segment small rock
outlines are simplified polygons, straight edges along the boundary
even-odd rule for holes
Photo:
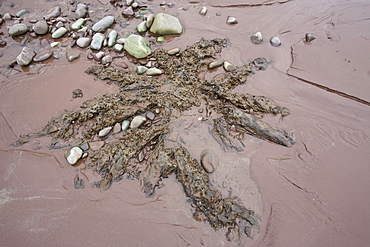
[[[147,31],[147,26],[146,21],[144,21],[140,23],[136,28],[139,33],[143,33]]]
[[[130,121],[126,120],[124,120],[121,125],[123,126],[121,128],[122,130],[123,131],[127,130],[130,124]]]
[[[144,37],[137,35],[131,34],[127,39],[124,45],[124,49],[131,55],[138,59],[147,57],[148,56],[152,53],[150,44],[149,43]]]
[[[261,44],[263,41],[263,37],[261,32],[257,32],[251,36],[250,39],[253,42],[251,43],[257,44]]]
[[[165,37],[164,36],[161,36],[157,37],[156,41],[159,43],[161,43],[165,41]]]
[[[83,189],[85,188],[85,184],[84,180],[80,179],[78,174],[77,173],[74,179],[74,188],[77,189]]]
[[[131,4],[132,8],[138,8],[139,6],[140,5],[136,2],[133,2],[132,6]]]
[[[224,61],[223,60],[220,60],[212,62],[208,65],[209,70],[210,69],[214,69],[219,67],[223,65],[224,63]]]
[[[61,38],[62,36],[66,34],[68,30],[64,27],[62,27],[58,28],[52,35],[52,38],[55,39]]]
[[[202,166],[207,173],[213,173],[218,164],[218,160],[212,151],[208,150],[204,150],[201,155],[200,162]]]
[[[130,124],[130,128],[133,129],[138,128],[146,121],[146,117],[142,116],[135,116],[131,122]]]
[[[72,91],[72,97],[73,99],[77,98],[81,98],[83,97],[83,93],[81,89],[76,89]],[[83,150],[85,149],[81,147]],[[85,144],[87,144],[86,142]]]
[[[89,149],[89,144],[85,142],[86,143],[81,144],[80,147],[83,151],[88,151]]]
[[[44,61],[51,57],[53,54],[53,52],[49,50],[45,50],[39,53],[35,56],[33,57],[33,61],[35,62],[39,62]]]
[[[50,45],[50,47],[54,48],[58,46],[60,43],[61,42],[52,42]]]
[[[74,33],[72,33],[72,38],[74,39],[78,39],[80,36],[78,34]]]
[[[74,147],[72,148],[64,154],[64,156],[67,160],[69,164],[73,165],[77,163],[80,158],[81,158],[83,154],[83,150],[81,148],[77,147]]]
[[[139,74],[140,75],[145,73],[148,69],[147,67],[143,66],[137,66],[136,69],[137,74]]]
[[[156,75],[160,75],[164,72],[160,69],[156,68],[151,68],[147,70],[146,73],[146,74],[150,76]]]
[[[130,17],[134,15],[134,12],[132,7],[131,6],[126,8],[122,11],[122,15],[128,17]]]
[[[23,51],[18,55],[16,59],[18,64],[22,66],[26,66],[31,63],[32,60],[35,55],[35,52],[31,49],[27,47],[25,47],[21,50]]]
[[[91,42],[91,38],[89,37],[80,37],[82,38],[78,38],[76,42],[77,46],[79,46],[81,48],[85,48],[89,46]]]
[[[279,47],[281,44],[281,42],[279,38],[277,37],[272,37],[270,40],[271,45],[275,47]]]
[[[82,6],[79,7],[78,6],[75,12],[77,16],[77,18],[82,18],[86,17],[87,13],[87,11],[86,7]]]
[[[29,13],[29,11],[25,9],[23,9],[21,10],[16,13],[16,17],[20,17],[24,15],[25,14]]]
[[[120,38],[116,40],[116,43],[120,44],[124,44],[126,42],[127,38]]]
[[[16,36],[21,35],[27,32],[28,30],[28,29],[27,25],[23,24],[16,24],[9,28],[9,31],[8,31],[11,36]]]
[[[100,33],[95,33],[92,39],[92,41],[90,47],[92,49],[96,50],[100,50],[102,46],[103,42],[105,39],[105,38],[104,34]]]
[[[4,20],[11,20],[12,18],[10,14],[9,13],[5,13],[2,18]]]
[[[108,38],[108,47],[113,47],[117,39],[118,35],[117,31],[113,30],[109,33]]]
[[[103,129],[99,132],[98,136],[101,138],[105,137],[111,132],[112,128],[113,127],[107,127]]]
[[[146,25],[148,29],[150,28],[154,20],[154,16],[155,15],[151,14],[149,15],[148,16],[146,21]]]
[[[82,28],[82,27],[86,22],[87,21],[83,18],[79,18],[79,19],[70,25],[70,30],[75,31],[76,31]]]
[[[121,52],[123,51],[123,45],[119,44],[115,44],[113,47],[113,50],[120,53]]]
[[[100,61],[105,55],[105,52],[101,51],[97,53],[96,53],[94,58],[96,61]]]
[[[113,128],[113,133],[117,133],[121,131],[121,124],[120,123],[116,123]]]
[[[105,65],[110,64],[113,60],[112,56],[111,55],[107,55],[103,57],[102,60],[102,64]]]
[[[227,19],[226,23],[230,25],[231,24],[237,24],[238,22],[236,18],[231,16],[228,16]]]
[[[49,29],[49,27],[47,23],[45,22],[47,21],[39,21],[34,25],[33,29],[35,33],[39,35],[43,35],[47,33],[48,33]]]
[[[105,145],[105,142],[103,141],[94,141],[89,143],[90,150],[95,151],[99,150],[101,148]]]
[[[66,57],[67,55],[67,60],[70,62],[72,62],[79,58],[80,56],[79,52],[78,54],[67,54]]]
[[[235,69],[234,65],[233,65],[229,62],[228,61],[224,61],[223,66],[226,72],[230,72],[234,70]]]
[[[106,16],[95,24],[93,25],[92,30],[96,32],[107,29],[108,28],[113,24],[115,19],[114,20],[114,16]]]
[[[45,21],[46,20],[50,20],[49,19],[58,17],[61,13],[61,8],[58,6],[55,7],[51,10],[49,10],[50,13],[44,16]]]
[[[57,22],[56,26],[55,24],[56,28],[64,27],[64,23],[60,21],[58,22]]]
[[[154,120],[155,116],[156,115],[152,112],[150,111],[146,113],[146,117],[150,120]]]
[[[164,13],[158,13],[155,17],[153,22],[150,28],[150,32],[160,35],[177,35],[182,33],[183,32],[183,28],[178,18],[175,17],[171,15]]]
[[[170,55],[175,55],[180,52],[180,48],[174,48],[168,51],[169,56]]]
[[[126,4],[127,6],[131,6],[134,2],[134,0],[126,0]]]
[[[310,33],[306,33],[304,41],[306,42],[310,42],[316,39],[316,36],[314,34]]]
[[[207,11],[207,9],[205,6],[201,8],[199,12],[200,15],[206,15]]]
[[[58,17],[57,16],[56,21],[60,21],[64,23],[68,21],[64,18],[62,17]]]

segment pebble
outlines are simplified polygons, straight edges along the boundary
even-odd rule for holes
[[[156,41],[160,43],[164,42],[165,41],[165,37],[164,36],[161,36],[157,37]]]
[[[146,25],[148,29],[150,28],[154,20],[154,16],[155,15],[151,14],[149,15],[148,16],[146,21]]]
[[[93,25],[92,30],[96,32],[107,29],[108,28],[113,24],[115,19],[114,20],[114,16],[106,16],[95,24]]]
[[[72,62],[79,58],[80,56],[80,54],[78,53],[76,54],[67,54],[66,57],[67,55],[67,60],[70,62]]]
[[[62,36],[66,34],[68,30],[64,27],[62,27],[58,28],[52,35],[52,38],[55,39],[61,38]]]
[[[281,44],[281,40],[277,37],[272,37],[270,40],[271,45],[275,47],[279,47]]]
[[[128,120],[124,120],[121,125],[121,127],[122,131],[123,131],[127,130],[130,124],[130,121]]]
[[[50,47],[54,48],[58,46],[60,43],[61,42],[52,42],[50,45]]]
[[[98,150],[104,146],[105,145],[105,141],[94,141],[89,143],[90,150],[94,151]]]
[[[134,2],[134,0],[126,0],[126,4],[127,6],[131,6]]]
[[[117,31],[113,30],[109,33],[108,38],[108,47],[113,47],[117,39],[118,35]]]
[[[80,36],[78,34],[74,33],[72,33],[72,38],[74,39],[78,39]]]
[[[100,138],[106,137],[111,131],[112,129],[111,125],[110,127],[106,127],[101,130],[100,131],[98,135]]]
[[[85,151],[89,150],[89,144],[85,142],[86,143],[81,144],[80,147],[83,151]]]
[[[72,148],[66,152],[65,152],[64,156],[67,160],[70,165],[73,165],[77,163],[80,158],[81,158],[83,154],[83,150],[81,148],[77,147],[74,147]]]
[[[226,72],[230,72],[234,70],[235,68],[236,67],[229,62],[228,61],[224,61],[223,66]]]
[[[257,32],[251,36],[250,39],[253,42],[251,43],[257,44],[261,44],[263,41],[263,37],[261,32]]]
[[[113,133],[117,133],[121,131],[121,124],[120,123],[116,123],[113,128]]]
[[[127,39],[124,45],[124,49],[131,55],[139,59],[144,58],[148,56],[152,53],[150,43],[143,37],[139,35],[137,35],[131,34]]]
[[[45,22],[47,21],[39,21],[34,25],[33,29],[35,33],[39,35],[43,35],[47,33],[49,31],[49,27],[47,23]]]
[[[61,8],[58,6],[55,7],[51,10],[49,10],[50,13],[44,16],[45,21],[46,20],[50,20],[51,18],[55,18],[59,16],[61,13]]]
[[[206,15],[207,11],[207,9],[205,6],[201,8],[199,12],[200,15]]]
[[[154,120],[155,116],[156,115],[152,112],[150,111],[146,113],[146,117],[150,120]]]
[[[229,24],[237,24],[238,22],[236,18],[231,16],[228,16],[227,19],[226,23]]]
[[[22,66],[26,66],[31,63],[32,60],[35,55],[36,55],[34,51],[31,49],[27,47],[24,47],[22,50],[22,51],[16,58],[18,64]]]
[[[12,17],[11,16],[9,13],[5,13],[2,18],[4,20],[11,20]]]
[[[49,50],[45,50],[43,51],[42,51],[34,56],[33,59],[34,62],[39,62],[44,61],[51,57],[53,54],[53,52]]]
[[[120,38],[116,40],[116,43],[121,44],[125,44],[126,40],[128,39],[126,38]]]
[[[103,57],[102,60],[102,64],[105,65],[110,64],[113,60],[112,56],[111,55],[107,55]]]
[[[156,75],[160,75],[164,72],[160,69],[156,68],[151,68],[147,70],[146,73],[146,74],[150,76]]]
[[[128,16],[129,17],[134,15],[134,12],[132,7],[130,6],[126,8],[122,11],[122,13],[124,16]]]
[[[304,41],[306,42],[310,42],[316,39],[316,36],[314,34],[310,33],[306,33]]]
[[[136,69],[137,74],[140,75],[145,73],[148,69],[147,67],[143,66],[137,66]]]
[[[105,56],[105,52],[101,51],[97,53],[96,52],[94,59],[95,57],[95,60],[99,61]]]
[[[200,162],[202,166],[207,173],[213,173],[218,164],[218,160],[215,156],[213,152],[209,150],[204,150],[201,155]]]
[[[150,28],[150,32],[160,35],[177,35],[182,33],[183,32],[183,28],[178,18],[174,16],[164,13],[158,13],[155,17],[153,22]]]
[[[12,26],[11,26],[8,31],[11,36],[16,36],[21,35],[27,32],[28,30],[28,29],[27,25],[23,24],[16,24]]]
[[[64,18],[62,17],[58,17],[57,16],[56,21],[60,21],[65,23],[66,22],[68,21]]]
[[[139,33],[143,33],[147,31],[147,26],[146,21],[144,21],[140,23],[136,28]]]
[[[78,38],[76,42],[77,46],[81,48],[85,48],[89,46],[91,42],[91,38],[89,37],[80,37],[82,38]]]
[[[180,52],[180,48],[174,48],[168,51],[169,56],[170,55],[175,55]]]
[[[81,6],[77,7],[77,8],[75,12],[77,16],[77,18],[82,18],[86,17],[87,13],[87,10],[85,6]]]
[[[56,22],[58,23],[55,25],[57,28],[64,27],[64,23],[62,21],[58,21],[60,22]]]
[[[135,116],[131,122],[130,124],[130,128],[133,129],[138,128],[146,121],[146,117],[142,116]]]
[[[27,10],[25,9],[23,9],[21,10],[16,13],[16,17],[20,17],[24,15],[24,14],[31,13]]]
[[[119,44],[115,44],[113,47],[113,50],[120,53],[121,52],[123,51],[123,45]]]
[[[79,18],[79,19],[70,25],[70,30],[75,31],[76,31],[82,28],[82,27],[86,22],[87,21],[83,18]]]
[[[212,62],[208,65],[209,70],[210,69],[214,69],[219,67],[223,65],[224,63],[224,61],[223,60],[220,60]]]
[[[93,35],[92,41],[90,47],[92,49],[96,50],[100,50],[102,46],[103,42],[105,39],[105,35],[101,33],[97,33]]]

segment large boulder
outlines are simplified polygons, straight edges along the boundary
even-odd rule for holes
[[[131,55],[138,59],[147,57],[148,56],[152,53],[151,46],[147,40],[143,37],[139,35],[137,35],[131,34],[127,39],[124,45],[124,49]]]
[[[183,32],[183,28],[178,18],[175,17],[171,15],[164,13],[158,13],[155,17],[150,29],[150,32],[160,35],[177,35],[182,33]]]

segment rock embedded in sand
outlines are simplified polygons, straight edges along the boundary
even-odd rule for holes
[[[160,35],[178,35],[182,33],[183,32],[183,28],[178,18],[175,17],[165,13],[158,13],[155,17],[153,22],[150,28],[150,32]]]
[[[114,22],[114,16],[106,16],[99,21],[93,25],[92,30],[96,32],[103,30],[105,30],[111,26]]]
[[[213,152],[209,150],[204,150],[201,155],[200,162],[202,166],[207,173],[213,173],[218,164],[218,160],[215,156]]]
[[[143,66],[137,66],[136,69],[137,74],[140,75],[145,73],[148,69],[147,67]]]
[[[257,44],[261,44],[263,41],[263,37],[261,32],[257,32],[251,36],[250,39],[252,43]]]
[[[33,58],[36,54],[33,50],[27,47],[25,47],[21,50],[23,51],[17,56],[16,60],[18,64],[22,66],[26,66],[31,63],[31,62]]]
[[[81,158],[83,154],[83,150],[81,148],[77,147],[73,147],[64,154],[64,156],[67,160],[69,164],[73,165],[77,163],[80,158]]]
[[[47,50],[43,50],[45,51],[42,51],[34,56],[33,59],[34,62],[39,62],[44,61],[51,57],[53,55],[53,51]]]
[[[135,116],[131,122],[130,124],[130,128],[133,129],[139,128],[143,123],[147,120],[146,117],[142,116]]]
[[[201,8],[199,12],[200,15],[206,15],[207,11],[207,6],[206,8],[205,6]]]
[[[214,69],[219,67],[223,65],[224,63],[224,61],[223,60],[220,60],[212,62],[208,65],[209,70],[210,69]]]
[[[85,48],[89,46],[91,42],[91,38],[89,37],[80,37],[82,38],[78,38],[76,42],[77,46],[79,46],[81,48]]]
[[[79,19],[70,25],[70,30],[75,31],[76,31],[82,28],[82,27],[86,22],[87,21],[83,18],[79,18]]]
[[[306,33],[304,41],[309,43],[310,42],[316,39],[316,36],[314,34],[310,33]]]
[[[226,23],[230,25],[231,24],[237,24],[238,22],[236,18],[232,16],[228,16],[227,19]]]
[[[50,20],[51,18],[55,18],[59,16],[61,13],[61,8],[58,6],[55,7],[51,10],[49,10],[50,13],[44,16],[45,21],[46,20]]]
[[[61,38],[62,36],[66,34],[68,30],[64,27],[62,27],[58,28],[52,35],[52,38],[55,39]]]
[[[100,50],[102,48],[103,42],[105,39],[105,35],[101,33],[97,33],[93,35],[92,41],[90,47],[91,49],[96,50]]]
[[[107,128],[103,128],[102,131],[101,129],[98,135],[100,138],[106,137],[111,131],[112,129],[112,127],[105,127]]]
[[[167,52],[169,55],[175,55],[179,53],[180,52],[180,48],[174,48],[170,50]]]
[[[231,62],[225,61],[224,60],[223,66],[226,72],[230,72],[234,70],[235,70],[235,66],[230,63]]]
[[[121,125],[123,126],[121,128],[122,130],[123,131],[127,130],[130,124],[130,121],[128,120],[124,120]]]
[[[156,68],[151,68],[147,70],[146,73],[146,74],[151,76],[156,75],[160,75],[164,72],[160,69]]]
[[[149,43],[144,37],[137,35],[131,34],[127,39],[124,45],[124,48],[128,53],[136,58],[144,58],[148,56],[152,53],[151,47]]]
[[[90,142],[89,145],[90,149],[93,151],[95,151],[100,149],[105,145],[105,141],[92,141],[94,142]]]
[[[47,23],[45,22],[47,21],[39,21],[34,25],[33,29],[35,33],[39,35],[43,35],[47,33],[48,33],[49,29],[49,27]]]
[[[271,45],[275,47],[279,47],[281,44],[281,40],[277,37],[272,37],[270,40]]]
[[[19,23],[20,24],[16,24],[10,27],[8,31],[11,36],[16,36],[21,35],[27,32],[28,30],[28,29],[27,25]]]
[[[74,61],[80,57],[80,54],[78,53],[71,53],[73,54],[68,54],[66,55],[67,59],[69,62],[73,62]]]

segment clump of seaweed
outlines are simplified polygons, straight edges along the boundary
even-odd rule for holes
[[[147,116],[150,112],[151,116],[142,126],[111,134],[107,140],[112,140],[98,150],[91,151],[85,162],[92,169],[101,175],[101,180],[94,185],[102,190],[108,189],[114,181],[118,181],[126,177],[140,179],[144,193],[149,197],[154,195],[156,188],[160,188],[163,179],[174,173],[189,198],[194,209],[194,219],[208,222],[215,229],[228,228],[227,239],[239,239],[242,232],[251,237],[251,228],[258,226],[259,220],[252,210],[248,210],[235,198],[223,198],[220,192],[212,188],[209,181],[209,176],[197,160],[190,156],[189,152],[182,146],[175,148],[165,148],[164,140],[169,131],[171,122],[193,106],[200,106],[201,102],[206,102],[207,106],[222,115],[214,120],[213,135],[223,147],[243,151],[241,139],[237,140],[230,134],[230,127],[235,126],[247,134],[288,147],[294,144],[293,138],[285,131],[274,127],[256,117],[253,113],[266,114],[280,114],[285,117],[290,114],[289,109],[277,105],[274,101],[263,96],[232,93],[232,89],[244,83],[251,74],[267,68],[268,62],[263,58],[258,58],[246,65],[237,68],[231,72],[217,75],[209,82],[200,75],[206,71],[208,66],[228,43],[226,39],[202,40],[190,46],[176,56],[170,56],[164,49],[157,49],[151,56],[157,67],[164,71],[163,76],[151,77],[127,70],[99,65],[91,66],[86,72],[100,79],[114,81],[120,88],[120,92],[85,101],[80,108],[53,118],[41,131],[20,137],[15,145],[21,145],[36,137],[52,136],[51,147],[56,148],[65,145],[78,146],[95,140],[100,130],[126,120],[131,121],[137,116]]]

